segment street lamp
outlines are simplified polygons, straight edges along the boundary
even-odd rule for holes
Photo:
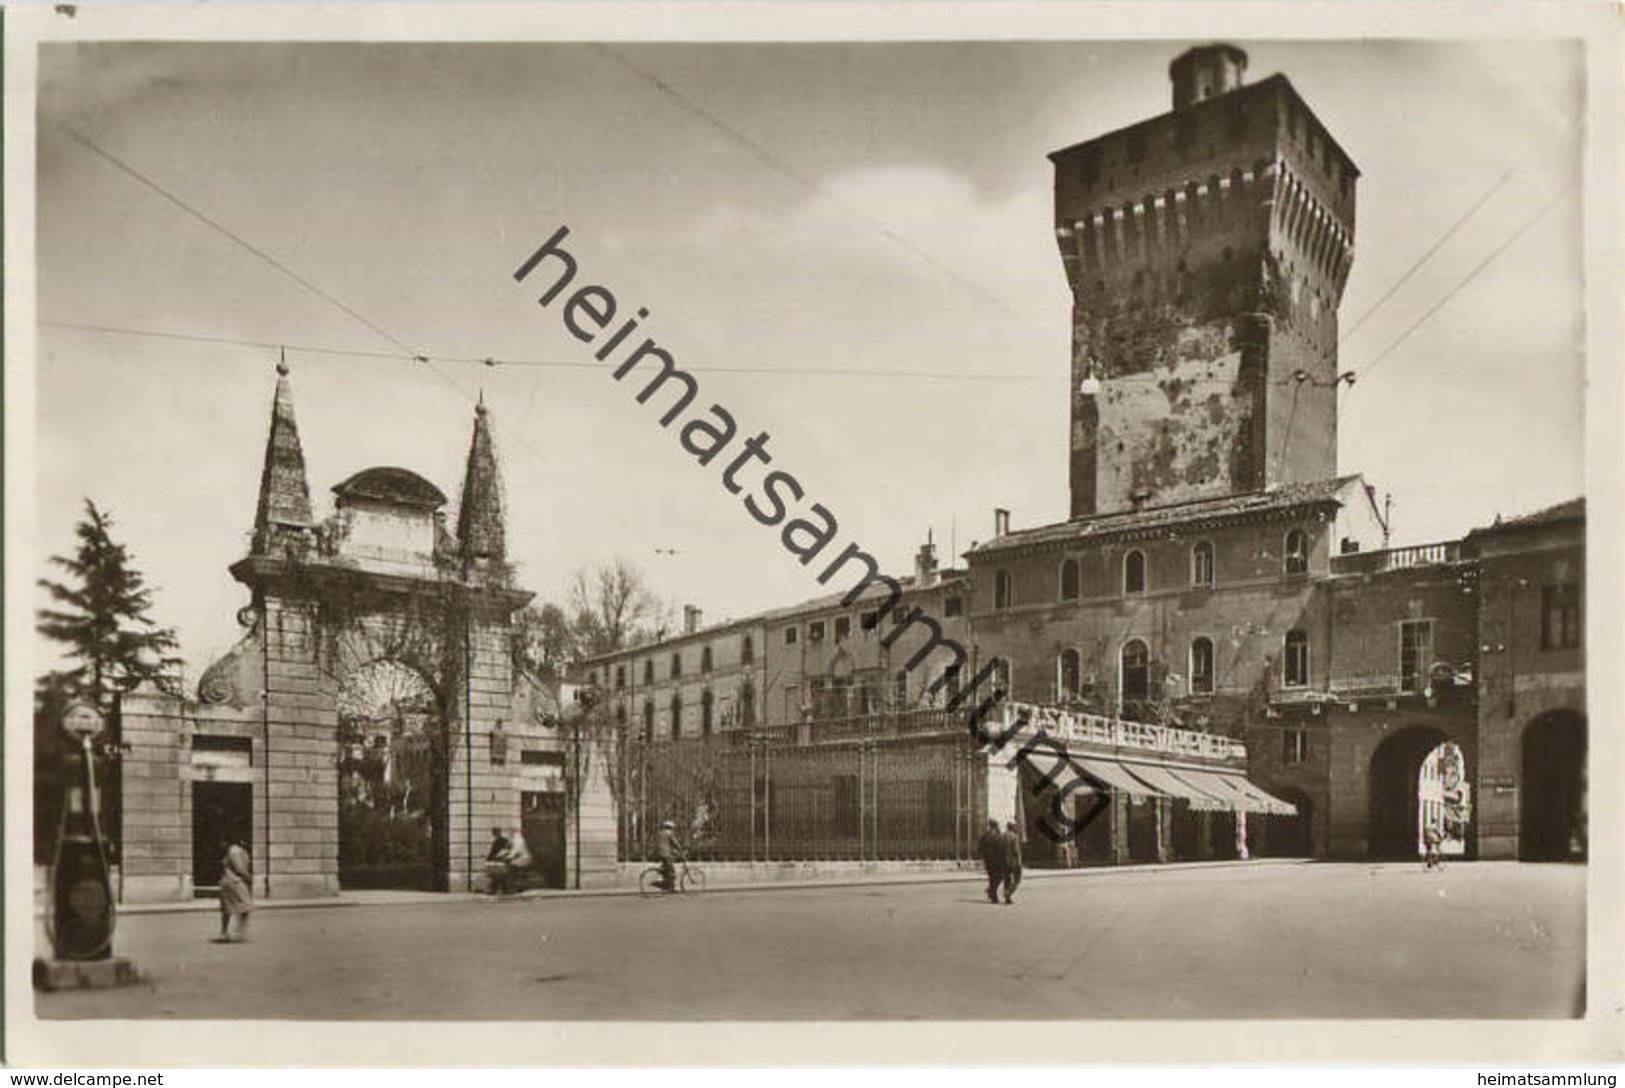
[[[138,980],[132,963],[111,953],[116,914],[105,844],[100,831],[92,739],[102,731],[104,722],[99,710],[83,702],[70,705],[63,715],[62,728],[78,742],[72,761],[77,764],[64,787],[64,801],[53,855],[47,928],[53,951],[52,960],[35,959],[33,970],[34,985],[39,989],[108,988],[132,983]]]

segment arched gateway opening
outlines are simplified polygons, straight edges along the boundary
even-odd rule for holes
[[[1520,857],[1525,861],[1584,860],[1587,853],[1586,782],[1587,735],[1585,717],[1573,711],[1553,711],[1537,717],[1524,728],[1522,739],[1522,793],[1520,809]]]
[[[397,661],[382,659],[349,672],[337,694],[339,752],[338,873],[341,887],[432,890],[442,885],[447,851],[447,728],[435,691],[419,672]]]
[[[1446,733],[1428,726],[1410,726],[1385,739],[1372,755],[1369,773],[1369,853],[1373,858],[1408,859],[1422,856],[1425,820],[1443,821],[1446,786],[1444,782],[1446,766],[1459,766],[1465,781],[1465,757]],[[1465,844],[1466,830],[1461,805],[1455,805],[1458,814],[1452,827],[1453,838]]]

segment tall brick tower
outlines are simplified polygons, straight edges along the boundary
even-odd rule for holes
[[[1054,153],[1057,238],[1074,299],[1071,380],[1070,477],[1072,517],[1263,490],[1282,484],[1330,478],[1336,472],[1337,309],[1353,257],[1357,168],[1282,74],[1244,86],[1247,55],[1235,46],[1216,44],[1191,49],[1171,62],[1172,111]]]

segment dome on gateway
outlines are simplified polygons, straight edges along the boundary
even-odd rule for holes
[[[342,507],[358,500],[363,500],[423,511],[435,511],[447,504],[448,498],[437,487],[416,473],[397,467],[372,467],[357,473],[332,488],[338,505]]]

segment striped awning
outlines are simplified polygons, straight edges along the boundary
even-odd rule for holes
[[[1088,774],[1116,790],[1138,798],[1156,797],[1162,791],[1131,773],[1120,763],[1113,759],[1072,754],[1070,760]]]
[[[1263,815],[1297,815],[1296,806],[1271,795],[1246,779],[1243,773],[1133,761],[1122,761],[1105,757],[1072,755],[1072,760],[1092,775],[1116,789],[1136,797],[1165,796],[1185,800],[1192,809],[1200,811],[1229,811]]]
[[[1186,800],[1192,809],[1212,811],[1226,811],[1233,810],[1232,796],[1216,788],[1205,789],[1175,774],[1173,770],[1155,764],[1132,762],[1124,766],[1137,777],[1142,779],[1165,795]]]

